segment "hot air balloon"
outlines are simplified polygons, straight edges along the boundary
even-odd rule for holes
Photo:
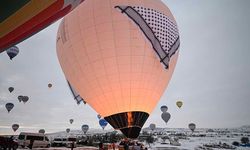
[[[152,124],[154,123],[150,124],[149,128],[153,131],[154,129],[155,131],[156,125],[157,124]]]
[[[11,60],[16,56],[17,56],[17,55],[19,52],[19,48],[17,46],[13,46],[13,47],[8,48],[6,51],[7,54]]]
[[[8,89],[10,93],[14,91],[14,88],[13,87],[9,87]]]
[[[22,100],[24,103],[25,104],[29,99],[29,97],[28,96],[24,96],[23,95]]]
[[[48,87],[51,88],[52,86],[51,82],[50,84],[49,82]]]
[[[18,97],[19,102],[22,102],[23,97],[24,96],[20,95]]]
[[[181,108],[183,104],[183,102],[181,101],[177,101],[176,104],[179,108]]]
[[[8,113],[13,109],[14,105],[13,103],[7,103],[5,106],[8,112]]]
[[[98,119],[101,119],[101,115],[99,113],[97,116]]]
[[[168,108],[166,105],[162,105],[164,106],[160,106],[162,107],[160,108],[162,112],[167,112]]]
[[[45,134],[45,130],[43,129],[41,129],[37,132],[44,134]]]
[[[68,85],[72,94],[78,105],[79,105],[82,101],[85,105],[86,103],[82,97],[78,94],[68,81],[67,80],[68,84]]]
[[[195,128],[196,130],[196,125],[194,123],[190,123],[188,126],[191,131],[194,132]]]
[[[106,127],[108,123],[105,119],[100,119],[99,121],[99,125],[103,128],[103,131],[105,127]]]
[[[0,53],[6,49],[20,42],[33,35],[54,22],[62,17],[68,13],[72,10],[82,2],[85,0],[72,0],[68,1],[62,0],[50,0],[46,1],[40,0],[42,1],[32,0],[11,1],[5,0],[7,1],[1,1],[1,5],[0,28]]]
[[[162,118],[166,124],[167,124],[167,123],[171,117],[170,113],[166,112],[163,112],[161,115]]]
[[[84,133],[85,135],[87,131],[88,131],[89,127],[88,125],[87,125],[82,125],[82,130]]]
[[[70,124],[72,124],[74,120],[72,119],[68,120],[70,121]]]
[[[15,132],[19,127],[19,125],[17,124],[13,124],[12,127],[13,131]]]
[[[67,128],[66,131],[66,133],[69,133],[70,132],[70,128]]]
[[[113,128],[118,129],[128,138],[134,138],[138,137],[142,127],[153,110],[167,86],[174,70],[178,55],[178,51],[180,43],[178,29],[174,18],[170,11],[161,0],[156,0],[87,0],[63,19],[59,27],[57,37],[57,53],[60,64],[67,79],[91,107],[103,117]]]

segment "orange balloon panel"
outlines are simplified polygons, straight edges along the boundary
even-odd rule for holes
[[[124,6],[140,6],[144,8],[150,8],[165,15],[171,20],[173,24],[177,24],[168,8],[159,0],[87,0],[63,19],[59,27],[57,41],[57,52],[59,60],[66,77],[83,98],[102,116],[106,118],[116,114],[129,112],[125,115],[127,118],[126,126],[133,126],[133,122],[137,121],[130,112],[143,112],[149,115],[156,105],[164,91],[172,75],[178,57],[177,53],[169,51],[166,59],[158,57],[155,51],[157,48],[150,38],[145,32],[146,28],[139,26],[138,20],[133,20],[134,15],[138,10],[134,8],[123,10]],[[168,65],[166,70],[159,60],[160,59],[164,62],[168,58],[170,60]],[[124,128],[117,126],[111,125],[115,128]],[[142,126],[146,120],[143,120]]]

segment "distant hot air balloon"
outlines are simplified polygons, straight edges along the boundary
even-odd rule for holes
[[[82,125],[82,130],[84,133],[85,135],[87,131],[88,131],[89,127],[88,125],[87,125]]]
[[[86,103],[83,98],[79,95],[71,85],[69,82],[70,81],[66,81],[68,82],[68,85],[70,89],[72,94],[78,105],[82,102],[84,102],[85,105]]]
[[[13,109],[14,105],[13,103],[7,103],[5,106],[8,112],[8,113]]]
[[[105,127],[106,127],[108,123],[105,119],[100,119],[99,121],[99,125],[103,128],[103,131]]]
[[[66,133],[69,133],[70,132],[70,128],[67,128],[66,131]]]
[[[15,132],[19,127],[19,125],[17,124],[13,124],[12,127],[13,131]]]
[[[44,134],[45,134],[45,130],[43,129],[41,129],[37,132]]]
[[[177,101],[176,104],[179,108],[181,108],[183,104],[183,102],[181,101]]]
[[[58,29],[57,42],[57,53],[60,64],[68,81],[93,109],[101,115],[113,128],[118,129],[128,138],[137,138],[142,127],[153,110],[166,88],[174,70],[177,61],[179,45],[180,45],[178,29],[174,18],[170,11],[161,0],[87,0],[63,19]]]
[[[74,120],[72,119],[68,120],[70,121],[70,124],[72,124]]]
[[[19,102],[22,102],[23,97],[24,96],[20,95],[18,97]]]
[[[162,107],[160,108],[162,112],[167,112],[168,108],[166,105],[162,105],[164,106],[160,106]]]
[[[18,1],[14,0],[7,0],[5,1],[1,1],[1,6],[0,29],[0,53],[6,49],[24,40],[38,32],[51,24],[57,20],[61,18],[72,10],[82,2],[85,0],[22,0]]]
[[[13,87],[9,87],[8,89],[10,93],[14,91],[14,88]]]
[[[167,123],[171,117],[170,113],[166,112],[163,112],[161,115],[161,117],[166,124],[167,124]]]
[[[7,54],[11,60],[19,53],[19,48],[17,46],[13,46],[13,47],[8,48],[6,51]]]
[[[188,126],[191,131],[194,132],[195,128],[196,130],[196,125],[194,123],[190,123]]]
[[[154,129],[155,131],[156,125],[157,124],[152,124],[154,123],[150,124],[149,128],[153,131]]]
[[[97,116],[98,119],[101,119],[101,115],[99,113]]]
[[[51,82],[50,84],[49,82],[48,87],[51,88],[52,86]]]
[[[25,104],[29,99],[29,97],[28,96],[24,96],[23,95],[22,100],[24,103]]]

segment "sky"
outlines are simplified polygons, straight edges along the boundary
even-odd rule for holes
[[[198,128],[229,128],[238,127],[244,125],[250,125],[250,98],[250,29],[250,0],[242,0],[238,1],[234,0],[187,0],[183,1],[169,0],[163,0],[165,4],[169,7],[175,17],[179,27],[181,44],[178,62],[171,81],[157,105],[145,124],[144,127],[148,127],[150,123],[156,123],[156,127],[187,128],[188,124],[192,122],[196,124]],[[42,128],[48,133],[59,131],[63,131],[67,128],[74,130],[80,129],[82,124],[87,124],[92,128],[96,128],[100,129],[96,115],[98,114],[88,105],[81,104],[77,105],[73,99],[56,55],[56,36],[58,27],[60,20],[37,34],[17,45],[21,52],[11,62],[5,52],[0,53],[0,134],[18,134],[23,131],[36,132]],[[162,121],[160,107],[167,104],[171,118],[167,125]],[[26,95],[31,98],[26,104],[20,103],[16,100],[18,95]],[[15,106],[11,112],[7,113],[4,105],[8,102],[12,102]],[[16,133],[12,132],[11,125],[17,123],[21,126]],[[177,100],[181,100],[185,103],[180,110],[175,104]],[[11,85],[15,88],[14,92],[9,93],[8,89]],[[69,118],[74,118],[74,124],[69,124]],[[48,88],[47,83],[52,83],[54,87]],[[111,130],[111,125],[106,128]]]

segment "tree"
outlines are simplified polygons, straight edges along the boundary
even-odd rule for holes
[[[249,138],[247,137],[242,137],[241,139],[241,143],[244,144],[248,144],[249,142]]]

